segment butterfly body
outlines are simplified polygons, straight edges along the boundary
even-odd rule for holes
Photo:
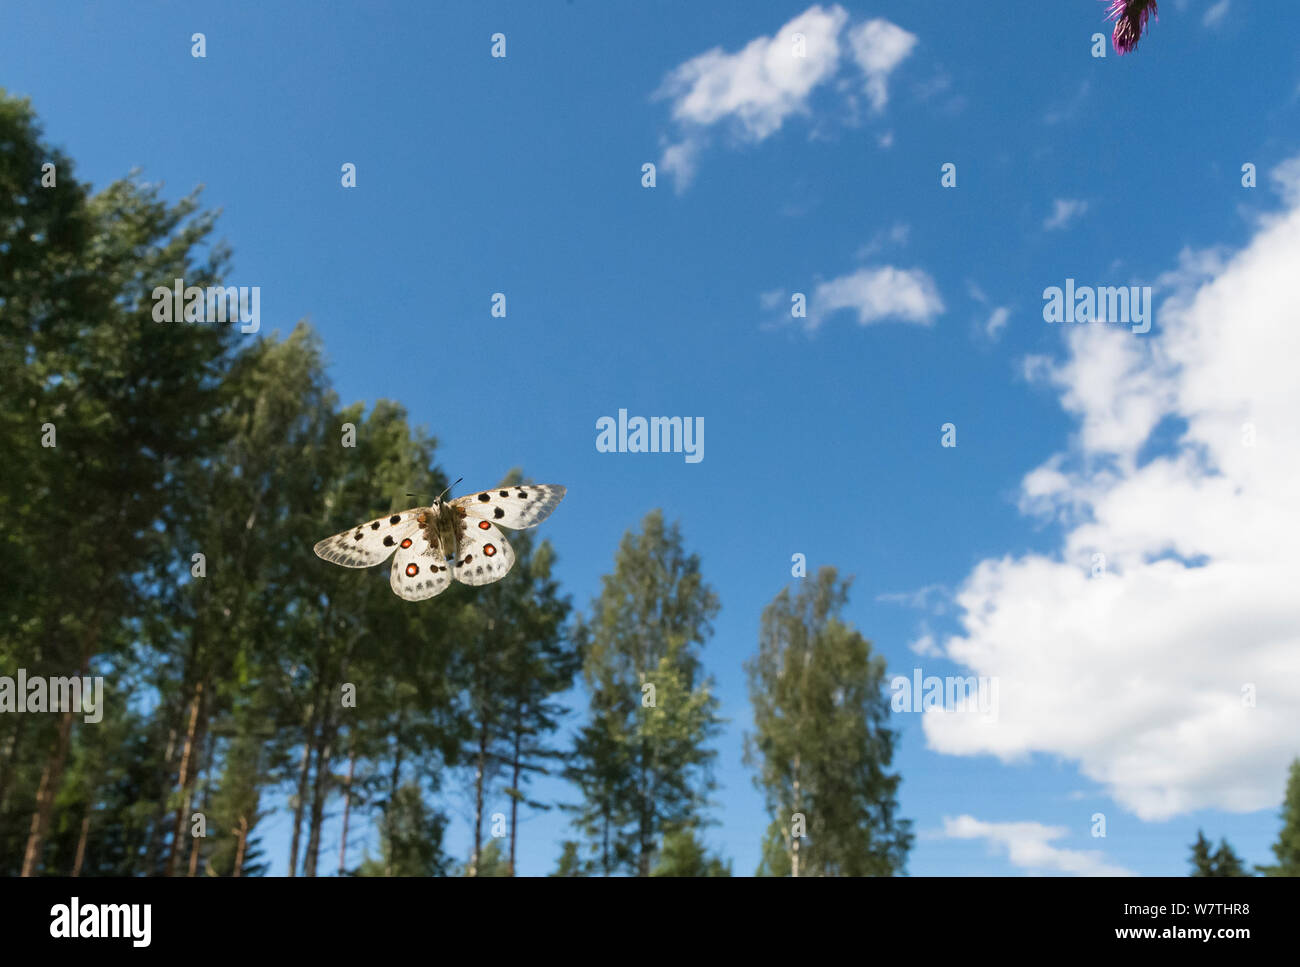
[[[497,525],[518,530],[534,526],[547,517],[567,492],[565,487],[553,485],[524,484],[505,486],[381,517],[316,543],[314,551],[322,559],[348,567],[369,567],[396,553],[389,583],[396,594],[409,600],[420,600],[440,593],[454,579],[469,585],[483,585],[503,578],[514,564],[514,552]]]

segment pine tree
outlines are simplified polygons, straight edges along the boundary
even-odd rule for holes
[[[1268,876],[1300,876],[1300,757],[1291,762],[1281,816],[1282,828],[1272,849],[1277,860],[1276,864],[1258,867],[1258,871]]]
[[[651,875],[658,877],[723,877],[732,875],[730,863],[716,856],[709,856],[692,829],[677,829],[666,832]]]
[[[0,360],[17,378],[0,393],[6,460],[22,462],[24,474],[8,475],[0,491],[0,512],[21,522],[6,537],[15,554],[2,556],[0,580],[15,610],[4,607],[5,651],[21,656],[30,675],[82,675],[123,655],[131,643],[127,625],[148,610],[149,581],[144,580],[175,521],[170,505],[170,483],[178,466],[208,458],[216,445],[213,416],[220,406],[220,378],[238,331],[229,326],[160,324],[152,321],[153,288],[183,277],[187,285],[213,285],[223,273],[229,252],[217,244],[199,258],[213,227],[213,215],[200,211],[196,195],[168,205],[157,187],[124,179],[93,196],[76,179],[70,162],[39,141],[39,131],[26,103],[0,96],[0,235],[7,253],[0,261]],[[17,793],[30,813],[19,872],[30,876],[46,868],[46,846],[74,740],[74,715],[66,712],[9,737],[6,756],[17,766],[33,753],[41,761],[35,785]],[[67,580],[66,561],[40,551],[51,532],[78,534],[77,582]],[[43,161],[53,157],[58,167],[55,187],[41,185]]]
[[[551,877],[568,877],[589,876],[591,871],[590,864],[581,858],[581,844],[572,840],[567,840],[562,843],[562,852],[555,871],[547,875]]]
[[[1192,853],[1191,861],[1192,869],[1191,877],[1208,877],[1216,875],[1215,870],[1215,862],[1211,852],[1212,843],[1204,836],[1203,830],[1198,829],[1197,840],[1191,847]]]

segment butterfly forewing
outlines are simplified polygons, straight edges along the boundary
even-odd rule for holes
[[[357,568],[370,566],[381,562],[394,552],[402,541],[419,532],[419,525],[416,518],[421,509],[415,508],[367,522],[319,542],[314,547],[315,553],[323,559],[347,567]]]
[[[463,508],[469,516],[483,520],[487,520],[512,529],[522,529],[534,526],[546,518],[565,496],[566,488],[558,485],[522,484],[502,487],[457,498],[450,503]]]

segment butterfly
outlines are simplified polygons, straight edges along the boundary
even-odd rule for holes
[[[421,600],[438,594],[449,586],[452,578],[474,587],[502,579],[512,568],[516,556],[497,525],[513,529],[531,528],[549,516],[566,494],[565,486],[519,483],[444,501],[439,497],[431,506],[414,508],[364,523],[315,544],[314,551],[320,558],[346,567],[361,568],[380,563],[396,551],[390,578],[392,591],[406,600]]]

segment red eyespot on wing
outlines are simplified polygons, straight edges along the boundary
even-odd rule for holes
[[[486,521],[481,521],[478,525],[480,529],[484,530],[488,530],[491,526],[490,522]]]
[[[406,538],[400,543],[400,547],[404,549],[409,548],[413,543],[410,538]]]
[[[496,552],[496,548],[491,544],[489,543],[484,545],[483,552],[488,557],[494,556]]]
[[[405,572],[408,577],[413,577],[417,575],[419,571],[419,567],[416,563],[411,563],[406,566]]]

